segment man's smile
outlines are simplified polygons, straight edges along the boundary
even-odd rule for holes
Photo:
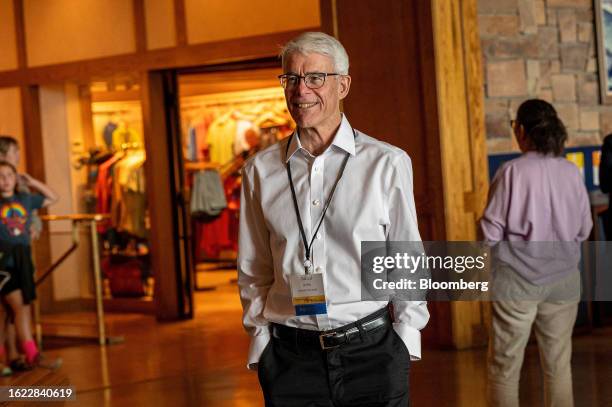
[[[294,103],[292,104],[300,109],[308,109],[318,104],[318,102],[314,102],[310,103]]]

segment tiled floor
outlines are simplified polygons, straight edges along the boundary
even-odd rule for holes
[[[78,406],[204,406],[217,407],[263,406],[256,375],[244,368],[248,339],[241,326],[240,307],[236,286],[230,282],[231,274],[216,274],[214,278],[218,287],[215,291],[197,292],[197,318],[190,321],[171,323],[157,323],[152,317],[136,315],[110,316],[112,333],[124,335],[126,340],[121,344],[101,348],[94,344],[63,348],[49,353],[63,357],[64,365],[57,373],[35,372],[15,378],[2,380],[4,385],[12,383],[59,383],[66,380],[76,387]],[[412,406],[458,406],[471,407],[484,406],[485,350],[481,349],[464,351],[425,350],[423,361],[412,364],[411,387]],[[574,386],[576,406],[612,406],[612,329],[593,332],[589,335],[576,337],[574,344]],[[526,355],[521,392],[524,406],[541,406],[540,390],[541,386],[536,346],[530,346]]]

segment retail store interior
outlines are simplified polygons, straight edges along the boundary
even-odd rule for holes
[[[281,46],[305,31],[325,31],[341,41],[350,56],[351,89],[341,108],[353,127],[405,151],[410,155],[414,198],[420,234],[424,241],[479,241],[478,225],[496,169],[521,154],[510,125],[522,100],[535,97],[553,102],[569,131],[565,158],[579,166],[590,201],[595,226],[589,240],[603,242],[603,217],[610,198],[600,190],[598,169],[604,135],[612,132],[612,86],[605,92],[601,16],[612,16],[608,0],[446,0],[442,1],[306,0],[225,1],[221,0],[0,0],[0,134],[14,137],[22,152],[17,171],[45,181],[60,195],[59,203],[40,211],[44,231],[33,244],[38,299],[32,307],[35,337],[46,357],[63,363],[56,369],[38,368],[0,378],[0,386],[73,386],[79,406],[158,405],[224,407],[265,405],[257,373],[246,368],[250,339],[244,329],[237,280],[241,169],[249,158],[295,131],[277,75],[284,73],[278,55]],[[423,358],[410,364],[410,405],[486,407],[486,368],[491,312],[490,303],[470,301],[431,301],[431,319],[422,332]],[[582,301],[573,333],[573,387],[576,406],[612,406],[612,302]],[[520,386],[521,406],[542,406],[544,382],[536,340],[532,334],[523,362]]]

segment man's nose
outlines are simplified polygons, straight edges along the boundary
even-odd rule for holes
[[[302,94],[310,92],[311,89],[310,89],[307,87],[305,81],[307,80],[304,78],[300,78],[298,83],[296,87],[296,91],[298,94]]]

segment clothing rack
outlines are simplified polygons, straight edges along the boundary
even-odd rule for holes
[[[221,165],[217,163],[209,162],[189,162],[185,163],[185,170],[190,171],[196,171],[212,169],[215,170],[219,170],[221,167]]]
[[[224,164],[222,164],[211,162],[187,162],[184,167],[186,171],[215,170],[219,172],[222,179],[226,178],[233,173],[241,168],[245,160],[242,155],[238,155],[232,160]]]
[[[284,101],[284,97],[280,88],[268,88],[251,91],[231,92],[193,96],[189,96],[182,99],[181,104],[181,110],[193,108],[197,109],[202,108],[219,107],[231,105],[266,102],[271,101],[280,102]]]

